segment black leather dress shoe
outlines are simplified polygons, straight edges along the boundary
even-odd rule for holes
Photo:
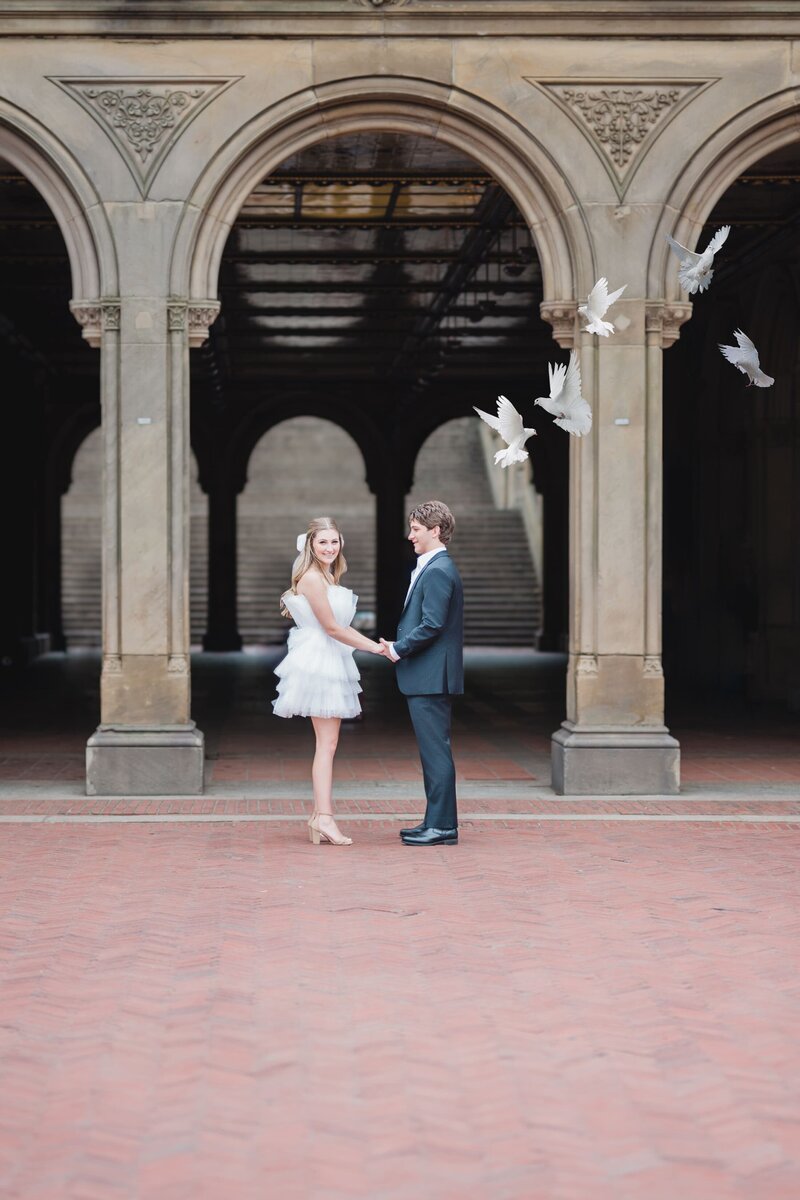
[[[425,828],[420,831],[401,835],[404,844],[425,846],[432,845],[457,844],[458,840],[458,828],[447,829]]]
[[[424,821],[411,828],[401,829],[398,834],[402,837],[409,834],[417,834],[425,830],[426,827]]]

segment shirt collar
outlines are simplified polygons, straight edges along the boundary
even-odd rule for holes
[[[446,547],[442,546],[423,554],[418,557],[417,562],[416,571],[421,571],[432,559],[436,555],[445,551]]]

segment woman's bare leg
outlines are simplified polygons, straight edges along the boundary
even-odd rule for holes
[[[343,837],[333,817],[332,800],[333,763],[337,747],[341,722],[340,718],[327,718],[311,717],[316,739],[316,748],[312,768],[312,780],[315,814],[320,829],[326,834],[339,840]]]
[[[333,763],[337,747],[341,722],[339,718],[329,718],[311,717],[316,739],[316,748],[312,768],[312,781],[315,812],[321,815],[332,815],[332,793]]]

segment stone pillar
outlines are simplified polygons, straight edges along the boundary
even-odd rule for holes
[[[392,639],[395,635],[407,586],[408,574],[404,552],[404,539],[407,533],[406,524],[405,497],[409,487],[404,486],[405,480],[395,471],[387,469],[373,488],[376,495],[376,576],[377,634]]]
[[[101,680],[101,724],[87,745],[87,793],[92,794],[198,794],[203,788],[203,736],[190,718],[189,616],[188,611],[189,520],[188,351],[191,338],[200,339],[216,312],[216,306],[193,308],[184,301],[139,296],[71,306],[89,342],[102,347],[101,388],[104,455],[103,504],[103,662]]]
[[[242,650],[242,640],[238,630],[237,607],[237,491],[228,479],[216,479],[209,492],[208,585],[208,608],[207,629],[203,639],[203,650],[220,652]]]
[[[679,790],[679,746],[664,724],[664,679],[661,665],[662,351],[692,310],[689,304],[669,307],[629,299],[615,306],[616,334],[607,341],[582,332],[580,348],[584,394],[594,409],[593,431],[586,438],[570,440],[570,634],[566,720],[552,738],[553,788],[560,794],[673,794]]]

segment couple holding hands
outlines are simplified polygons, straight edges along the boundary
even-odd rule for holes
[[[323,840],[338,846],[352,843],[337,827],[332,810],[333,763],[342,719],[355,717],[361,713],[359,673],[352,657],[355,649],[383,656],[396,665],[397,683],[406,698],[420,754],[427,804],[424,820],[415,828],[400,831],[403,843],[411,845],[455,844],[458,840],[455,771],[450,744],[451,697],[463,693],[463,590],[460,576],[447,550],[456,524],[447,505],[430,500],[409,513],[409,538],[417,557],[394,641],[374,641],[352,628],[358,598],[339,582],[346,569],[342,536],[335,521],[327,517],[315,518],[298,542],[290,589],[281,597],[281,611],[296,623],[288,638],[288,653],[275,670],[279,680],[273,711],[278,717],[310,716],[317,741],[312,770],[314,810],[308,823],[310,840],[317,845]]]

